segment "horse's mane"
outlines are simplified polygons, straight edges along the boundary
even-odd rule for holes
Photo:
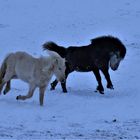
[[[126,53],[126,49],[123,43],[116,37],[110,36],[111,35],[107,36],[103,36],[92,39],[91,38],[91,43],[95,48],[95,46],[100,47],[98,46],[103,47],[116,47],[113,49],[118,50],[120,51],[121,58],[122,57],[123,59]]]

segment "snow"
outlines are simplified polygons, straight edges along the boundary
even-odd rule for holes
[[[36,90],[34,95],[31,99],[24,101],[17,101],[15,96],[26,94],[28,88],[27,84],[19,80],[12,80],[12,90],[4,97],[3,93],[0,97],[0,139],[64,139],[68,140],[73,139],[79,140],[83,139],[100,140],[111,140],[126,139],[124,140],[140,139],[140,110],[139,112],[140,100],[139,75],[140,67],[139,63],[140,59],[140,33],[139,29],[140,21],[140,17],[139,0],[120,0],[114,1],[108,0],[104,1],[98,0],[88,0],[84,1],[78,0],[72,0],[68,1],[62,0],[44,0],[40,1],[36,0],[23,1],[15,0],[0,0],[0,63],[1,63],[7,53],[15,51],[25,51],[36,57],[43,55],[47,55],[46,52],[43,52],[41,46],[45,41],[53,41],[63,46],[67,47],[71,45],[75,45],[79,46],[88,44],[91,38],[103,35],[113,35],[119,37],[127,47],[127,53],[125,58],[121,63],[118,70],[114,72],[110,70],[111,79],[114,85],[114,90],[105,89],[105,96],[94,92],[96,88],[97,83],[92,72],[86,73],[82,73],[74,72],[69,75],[67,82],[68,94],[63,94],[59,84],[55,91],[49,91],[50,86],[47,88],[43,107],[39,107],[38,90]],[[106,87],[106,82],[102,74],[102,76],[104,87]]]

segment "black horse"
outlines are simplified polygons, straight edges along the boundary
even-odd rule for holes
[[[93,71],[98,82],[97,91],[98,91],[102,94],[104,94],[104,89],[102,85],[101,78],[99,71],[100,70],[101,70],[105,77],[107,81],[107,88],[113,89],[113,87],[108,70],[109,70],[109,65],[113,71],[117,70],[121,60],[125,57],[126,51],[126,49],[122,42],[117,38],[116,37],[108,36],[103,36],[91,40],[91,44],[87,45],[88,46],[77,47],[73,47],[73,46],[66,48],[59,46],[53,42],[48,42],[42,45],[44,50],[49,50],[57,52],[60,56],[66,59],[66,72],[65,70],[66,77],[67,79],[68,74],[74,71],[85,72]],[[51,82],[51,89],[54,90],[58,82],[56,79],[52,84]],[[67,92],[66,86],[66,82],[62,83],[61,84],[63,91],[63,92]]]

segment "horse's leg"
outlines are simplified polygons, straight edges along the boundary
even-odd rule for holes
[[[11,81],[9,80],[6,84],[6,86],[3,92],[4,96],[7,92],[9,92],[11,88]]]
[[[5,83],[2,79],[2,82],[0,84],[0,95],[1,93],[1,92],[3,88],[3,86],[4,86],[6,82]]]
[[[11,87],[11,80],[9,80],[6,84],[6,86],[3,92],[4,95],[8,93],[10,91]],[[12,78],[12,79],[16,79],[18,77],[14,75]]]
[[[101,70],[103,73],[107,81],[107,88],[114,89],[113,86],[112,82],[111,81],[110,76],[108,70],[109,69],[101,69]]]
[[[51,84],[51,90],[55,90],[56,85],[58,84],[58,80],[56,78]]]
[[[102,85],[101,78],[99,71],[99,69],[94,69],[93,71],[95,76],[98,83],[97,90],[102,94],[104,94],[104,89]]]
[[[43,107],[44,95],[45,91],[46,87],[47,86],[42,86],[44,87],[39,87],[39,91],[40,97],[39,98],[41,107],[42,105]]]
[[[15,98],[18,100],[25,100],[32,97],[35,89],[37,87],[34,85],[30,85],[29,88],[28,94],[26,95],[21,96],[23,95],[20,95]]]
[[[4,75],[0,75],[0,95],[1,93],[1,92],[5,83],[3,77],[4,79]]]
[[[63,82],[61,82],[61,86],[64,93],[68,92],[67,91],[66,86],[66,80],[68,76],[68,74],[72,72],[74,70],[70,70],[68,66],[66,65],[65,77],[65,81]],[[54,90],[57,84],[58,84],[58,80],[56,78],[51,84],[51,90]]]
[[[51,84],[51,90],[55,90],[56,85],[58,84],[58,80],[56,78]],[[66,86],[66,79],[65,82],[61,82],[61,86],[64,93],[68,92],[67,91]]]
[[[64,93],[67,93],[66,82],[68,76],[70,72],[66,72],[65,79],[65,81],[61,82],[61,86]]]
[[[1,92],[3,88],[4,85],[11,80],[13,75],[12,71],[9,72],[8,70],[5,74],[3,79],[0,79],[1,83],[0,81],[0,95],[1,93]]]
[[[66,84],[66,79],[65,82],[61,82],[61,86],[64,93],[67,93]]]

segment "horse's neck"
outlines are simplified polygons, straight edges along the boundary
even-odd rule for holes
[[[55,58],[51,57],[41,57],[40,60],[41,66],[42,64],[43,71],[48,71],[48,69],[50,73],[54,73],[55,67],[56,69]]]
[[[44,66],[43,67],[47,65],[49,65],[51,60],[50,61],[50,57],[45,57],[43,56],[39,58],[40,63]]]

